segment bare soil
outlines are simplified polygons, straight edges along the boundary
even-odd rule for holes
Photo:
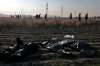
[[[89,25],[85,24],[85,25],[74,27],[76,26],[68,27],[69,26],[65,27],[60,26],[58,27],[53,26],[51,27],[52,26],[44,27],[39,27],[37,28],[33,27],[35,28],[31,27],[6,27],[4,26],[0,27],[0,43],[1,47],[9,46],[15,43],[15,41],[14,41],[16,37],[20,37],[25,43],[32,42],[41,42],[49,39],[53,37],[61,37],[67,34],[71,34],[75,35],[75,39],[78,40],[82,40],[87,41],[87,43],[92,45],[94,47],[98,48],[99,51],[100,49],[100,24],[91,24]],[[74,58],[68,58],[58,57],[60,56],[56,57],[56,54],[49,56],[49,60],[48,57],[46,59],[42,59],[38,58],[39,59],[34,59],[34,57],[31,57],[32,60],[28,60],[14,63],[8,63],[0,62],[0,66],[15,66],[13,65],[20,66],[100,66],[100,59],[99,57],[91,58],[82,58],[78,57]],[[48,56],[47,53],[46,56]],[[43,58],[45,58],[44,56]]]

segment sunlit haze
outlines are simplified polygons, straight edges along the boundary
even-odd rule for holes
[[[63,9],[63,16],[68,16],[70,12],[72,12],[74,16],[78,16],[76,15],[81,12],[84,17],[84,14],[88,12],[90,16],[99,16],[100,14],[100,6],[99,8],[100,4],[100,0],[0,0],[0,14],[22,14],[35,15],[37,13],[45,14],[46,4],[47,2],[48,4],[48,13],[49,15],[60,16],[62,15],[61,9],[61,5]]]

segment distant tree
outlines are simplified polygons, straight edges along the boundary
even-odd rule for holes
[[[71,21],[72,17],[72,13],[70,13],[69,18]]]
[[[81,21],[81,13],[79,13],[78,18],[79,21]]]
[[[89,20],[88,19],[88,13],[86,13],[85,17],[85,21]]]

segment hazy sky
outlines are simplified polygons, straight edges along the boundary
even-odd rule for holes
[[[31,14],[35,15],[36,13],[40,13],[45,14],[45,9],[47,1],[48,3],[48,11],[49,15],[56,15],[60,16],[61,14],[61,4],[63,7],[63,12],[64,16],[68,16],[71,11],[75,17],[78,13],[79,13],[81,12],[84,17],[84,14],[88,12],[90,16],[99,16],[100,14],[100,0],[0,0],[0,13],[13,14],[21,14],[19,13],[26,14]]]

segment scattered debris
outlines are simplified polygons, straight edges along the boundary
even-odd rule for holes
[[[70,56],[71,56],[71,57],[75,55],[75,56],[90,57],[94,57],[96,55],[97,51],[95,48],[90,46],[90,45],[83,41],[78,40],[74,40],[74,35],[65,35],[65,36],[61,38],[56,38],[58,37],[54,38],[51,38],[50,40],[42,42],[41,44],[37,44],[30,42],[25,44],[19,37],[17,38],[16,39],[16,43],[18,43],[14,46],[10,48],[2,49],[0,49],[0,60],[9,61],[19,60],[20,58],[20,60],[25,58],[31,55],[38,55],[40,59],[41,58],[44,56],[42,56],[43,54],[47,59],[48,57],[48,56],[52,57],[54,56],[51,56],[56,54],[56,56],[65,55],[62,57]],[[51,53],[51,55],[46,56],[45,56],[46,52],[47,54]],[[42,50],[45,49],[46,49],[46,51]],[[37,53],[39,54],[36,54]],[[53,53],[55,54],[52,54]]]

